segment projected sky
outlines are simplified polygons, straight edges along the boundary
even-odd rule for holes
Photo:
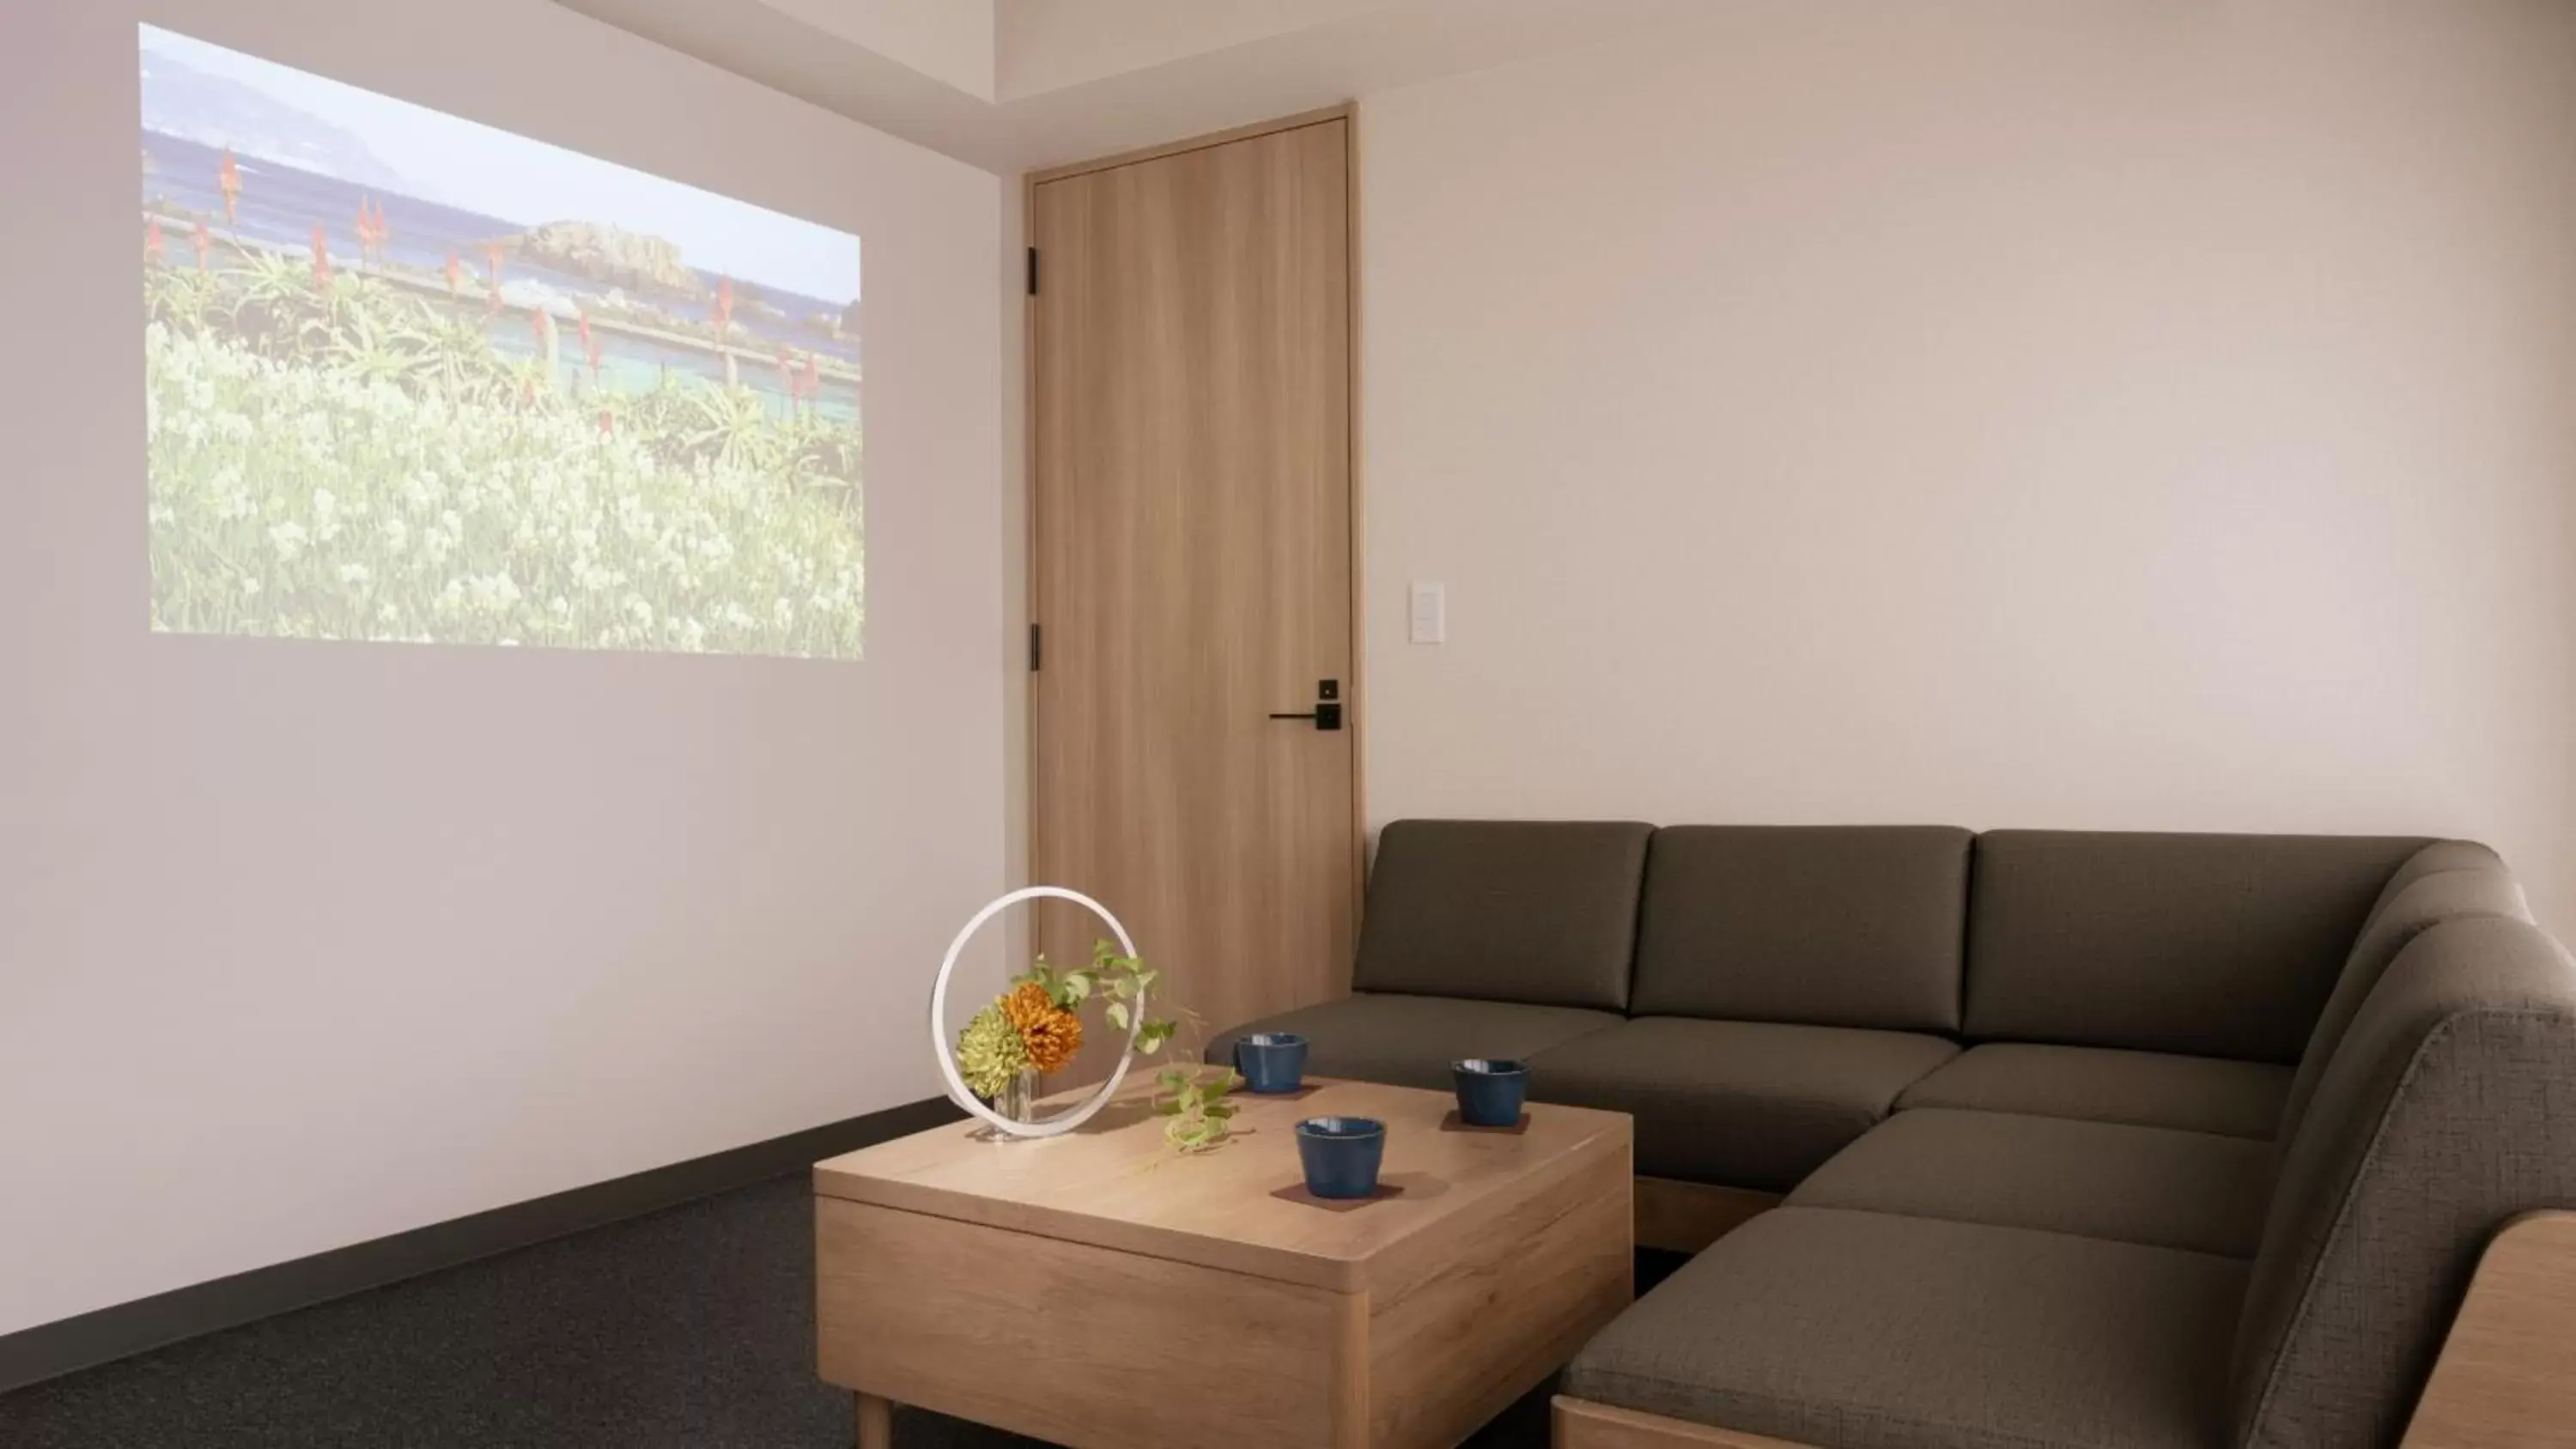
[[[858,237],[151,27],[143,27],[141,141],[153,628],[178,633],[859,658],[865,624]]]

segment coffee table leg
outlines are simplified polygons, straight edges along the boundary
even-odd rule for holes
[[[892,1449],[893,1440],[892,1425],[893,1404],[882,1397],[861,1393],[856,1395],[857,1439],[858,1449]]]

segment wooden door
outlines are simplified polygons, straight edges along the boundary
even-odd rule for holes
[[[1086,891],[1118,913],[1165,984],[1208,1032],[1347,991],[1359,885],[1354,618],[1349,119],[1341,116],[1033,182],[1031,604],[1039,651],[1031,691],[1032,879]],[[1059,961],[1086,954],[1096,929],[1078,911],[1048,906],[1037,920],[1036,941]],[[1269,716],[1315,710],[1321,681],[1334,680],[1344,728]]]

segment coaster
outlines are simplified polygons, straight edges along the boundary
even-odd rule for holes
[[[1308,1081],[1287,1092],[1262,1092],[1253,1090],[1247,1086],[1239,1088],[1234,1095],[1244,1099],[1263,1101],[1294,1102],[1313,1095],[1323,1089],[1320,1082]]]
[[[1300,1181],[1274,1190],[1270,1195],[1280,1200],[1339,1213],[1351,1212],[1373,1204],[1402,1196],[1405,1190],[1402,1186],[1382,1181],[1372,1194],[1364,1198],[1330,1199],[1316,1196]]]
[[[1522,1135],[1528,1131],[1532,1119],[1525,1110],[1514,1124],[1503,1126],[1489,1126],[1469,1123],[1465,1121],[1461,1112],[1453,1108],[1444,1118],[1438,1130],[1445,1132],[1477,1133],[1511,1135]]]

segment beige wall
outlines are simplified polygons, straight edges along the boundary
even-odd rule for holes
[[[2576,8],[2559,0],[1950,0],[1730,0],[1703,26],[1363,98],[1370,813],[2143,828],[2454,832],[2489,838],[2521,866],[2545,920],[2576,930]],[[1452,643],[1405,643],[1405,585],[1446,583]]]
[[[740,3],[762,4],[807,25],[852,42],[986,102],[995,99],[996,28],[994,0],[736,0]]]
[[[10,281],[0,378],[0,1032],[0,1332],[936,1094],[919,1010],[949,933],[1004,880],[1004,652],[1001,182],[536,0],[351,8],[318,0],[93,0],[0,7],[0,274]],[[138,17],[860,233],[867,249],[868,658],[850,663],[189,638],[148,633],[136,142]]]
[[[1008,100],[1079,85],[1397,7],[1403,0],[1080,0],[995,0],[997,94]]]

